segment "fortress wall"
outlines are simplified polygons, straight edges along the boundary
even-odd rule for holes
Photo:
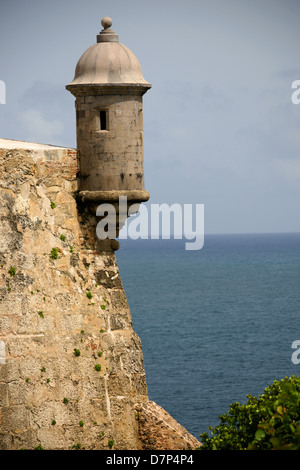
[[[131,316],[114,253],[97,253],[97,241],[95,237],[96,220],[76,204],[78,158],[76,150],[0,139],[0,450],[34,449],[39,448],[56,450],[77,448],[106,450],[193,449],[200,443],[162,409],[148,399],[143,357],[140,339],[133,330]]]
[[[148,400],[141,344],[132,327],[131,317],[114,254],[95,253],[94,227],[90,226],[90,215],[78,214],[75,197],[77,188],[77,154],[75,150],[0,140],[0,342],[2,353],[0,367],[0,449],[36,448],[69,449],[78,444],[84,449],[108,449],[114,440],[114,448],[125,449],[137,447],[137,424],[133,405],[138,401]]]

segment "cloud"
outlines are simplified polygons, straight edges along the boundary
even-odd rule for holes
[[[276,160],[276,164],[278,168],[278,170],[290,179],[293,180],[298,180],[299,182],[300,176],[300,159],[296,160],[290,160],[288,161]]]
[[[34,109],[28,109],[21,112],[18,117],[23,133],[27,136],[25,140],[36,142],[53,144],[53,141],[57,141],[57,137],[62,135],[64,129],[64,125],[62,121],[58,120],[47,120],[43,115],[41,111]]]
[[[282,79],[292,81],[298,79],[300,79],[300,69],[298,66],[297,68],[293,68],[283,69],[280,70],[276,73],[271,76],[275,78]]]
[[[74,101],[74,97],[65,89],[65,85],[61,83],[54,83],[43,81],[34,81],[31,86],[15,99],[8,99],[7,104],[0,109],[0,123],[1,133],[3,137],[49,144],[67,147],[76,147],[76,135]]]
[[[65,85],[61,83],[57,83],[41,81],[36,81],[19,97],[19,102],[22,108],[32,108],[40,110],[48,110],[48,112],[56,112],[65,108],[69,104],[68,99],[69,93],[65,90]]]

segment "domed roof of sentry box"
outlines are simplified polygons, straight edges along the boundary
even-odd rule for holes
[[[73,88],[73,86],[92,85],[140,85],[148,89],[152,86],[144,79],[139,61],[133,53],[124,45],[119,42],[118,35],[111,29],[112,21],[110,17],[105,17],[100,21],[104,29],[97,35],[97,43],[88,48],[82,55],[79,60],[76,67],[74,79],[67,87]]]

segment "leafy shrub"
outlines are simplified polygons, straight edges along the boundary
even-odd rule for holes
[[[202,445],[199,450],[300,450],[300,378],[293,375],[291,378],[286,377],[279,381],[275,380],[273,384],[267,387],[262,395],[257,398],[247,394],[247,404],[231,403],[228,413],[220,416],[220,424],[214,428],[210,426],[211,436],[206,433],[200,434]]]

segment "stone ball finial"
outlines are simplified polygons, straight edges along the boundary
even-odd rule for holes
[[[101,25],[102,25],[104,29],[110,28],[112,25],[112,19],[109,17],[103,17],[101,21]]]

